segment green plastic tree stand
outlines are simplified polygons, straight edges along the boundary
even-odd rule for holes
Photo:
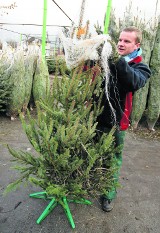
[[[63,197],[59,200],[52,196],[48,196],[46,192],[38,192],[28,195],[33,198],[37,198],[46,200],[50,200],[49,204],[47,206],[40,216],[37,220],[37,224],[40,224],[51,212],[59,203],[63,208],[70,224],[73,229],[75,228],[75,223],[74,223],[72,215],[69,207],[68,202],[72,202],[76,203],[83,204],[91,205],[93,203],[89,201],[83,198],[82,198],[79,200],[69,199],[65,197]]]

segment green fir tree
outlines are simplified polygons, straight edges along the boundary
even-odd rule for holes
[[[97,75],[93,82],[92,79],[94,70],[90,69],[84,72],[83,65],[73,70],[67,75],[60,76],[56,75],[53,80],[51,91],[44,100],[37,101],[37,116],[31,116],[29,110],[26,121],[22,116],[21,119],[27,137],[37,153],[30,153],[22,151],[18,151],[8,146],[10,152],[14,158],[16,164],[15,169],[19,170],[21,174],[20,178],[7,186],[6,192],[15,188],[24,181],[30,182],[38,186],[50,196],[54,196],[58,200],[65,196],[66,197],[71,196],[77,198],[81,198],[87,196],[97,196],[103,193],[105,194],[108,188],[119,185],[114,180],[113,174],[117,171],[116,163],[114,159],[114,154],[118,148],[114,149],[114,136],[113,138],[114,129],[108,134],[98,134],[96,128],[97,124],[96,120],[102,109],[100,105],[102,93],[101,84],[103,78],[102,74]],[[99,100],[96,102],[97,96]]]
[[[0,56],[0,113],[2,112],[6,112],[6,108],[11,98],[12,86],[10,82],[11,71],[11,67],[12,65],[8,62],[7,61],[7,57],[5,53],[1,53]]]

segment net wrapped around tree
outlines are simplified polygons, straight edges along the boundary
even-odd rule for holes
[[[22,109],[25,97],[25,87],[24,76],[25,72],[24,61],[24,53],[21,47],[17,47],[14,51],[10,69],[8,69],[9,79],[9,84],[11,87],[10,98],[7,104],[6,109],[6,114],[11,117],[11,120],[14,120],[18,114],[21,110]]]

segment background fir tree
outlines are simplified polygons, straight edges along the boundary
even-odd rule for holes
[[[30,142],[36,151],[36,155],[26,152],[15,150],[9,146],[9,151],[13,156],[15,162],[21,165],[14,167],[19,170],[21,174],[20,178],[6,188],[6,192],[10,191],[23,181],[29,181],[45,190],[48,195],[54,196],[59,199],[65,196],[83,197],[86,195],[98,195],[106,192],[107,189],[118,185],[114,180],[113,175],[117,169],[113,156],[115,152],[113,137],[114,128],[108,135],[104,134],[98,136],[96,130],[96,120],[102,109],[100,107],[101,97],[97,103],[96,98],[102,95],[101,84],[103,76],[98,74],[92,82],[93,70],[89,69],[84,72],[83,65],[71,71],[69,75],[55,76],[52,85],[52,89],[45,99],[37,102],[37,117],[32,117],[28,110],[28,119],[21,118],[24,129]]]
[[[12,87],[9,83],[10,77],[9,75],[1,74],[1,66],[0,69],[0,112],[4,112],[6,111],[6,107],[10,99],[10,98]]]
[[[7,106],[9,101],[10,101],[12,89],[12,86],[10,82],[11,71],[11,66],[10,62],[7,61],[7,57],[5,53],[1,53],[0,56],[0,113],[6,111],[6,106]]]

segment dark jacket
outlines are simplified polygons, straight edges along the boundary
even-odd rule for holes
[[[121,130],[126,130],[129,125],[129,116],[131,112],[132,102],[132,94],[136,91],[144,86],[151,75],[151,71],[147,65],[141,62],[142,58],[139,59],[135,58],[132,62],[128,63],[123,59],[125,58],[120,58],[116,64],[110,63],[109,62],[109,66],[111,74],[109,78],[108,89],[108,94],[109,100],[106,96],[105,89],[105,80],[103,81],[102,86],[104,92],[102,100],[102,106],[104,106],[103,112],[99,115],[97,120],[98,122],[98,126],[103,127],[112,128],[113,125],[118,125]]]

